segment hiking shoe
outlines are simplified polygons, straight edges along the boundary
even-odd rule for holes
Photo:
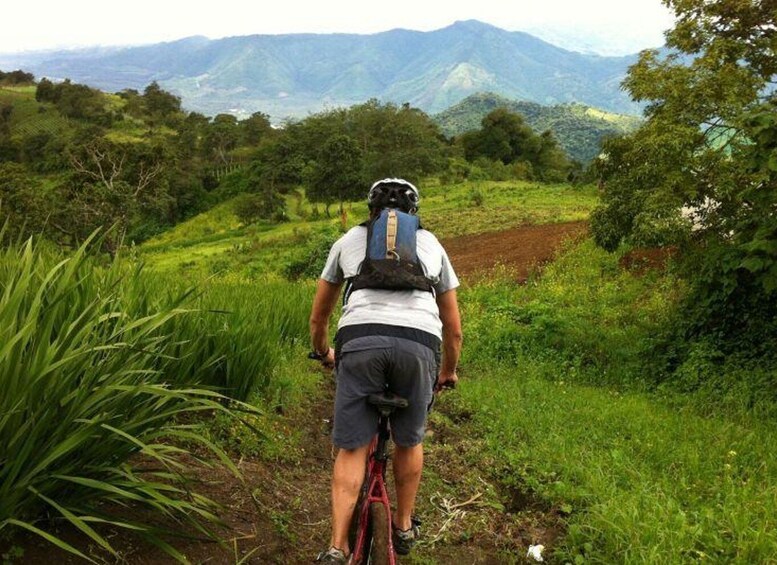
[[[314,562],[320,563],[339,564],[345,565],[347,562],[346,556],[342,550],[333,547],[324,552],[319,553]]]
[[[395,552],[400,555],[408,555],[420,537],[420,529],[421,521],[415,516],[411,516],[411,527],[407,530],[401,530],[395,527],[393,529],[393,544]]]

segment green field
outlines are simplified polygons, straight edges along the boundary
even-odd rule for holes
[[[562,99],[577,100],[588,81],[621,93],[642,117],[613,114],[575,101],[549,106],[477,91],[434,117],[410,105],[371,99],[317,113],[276,126],[269,120],[294,99],[294,87],[258,105],[264,109],[240,120],[197,81],[180,77],[164,84],[199,88],[211,116],[183,109],[180,96],[152,84],[111,94],[65,80],[56,84],[20,71],[0,74],[0,91],[0,565],[35,563],[305,563],[331,543],[331,492],[354,481],[331,479],[336,450],[331,443],[339,375],[310,356],[311,307],[331,245],[367,218],[366,191],[371,180],[393,175],[419,182],[421,223],[444,244],[462,284],[440,302],[457,296],[464,330],[457,385],[434,396],[424,436],[423,475],[414,510],[424,532],[403,565],[494,564],[777,564],[777,112],[774,1],[664,1],[676,23],[663,33],[667,49],[643,49],[617,77],[594,56],[554,50],[567,69],[544,77],[524,64],[546,48],[516,35],[527,61],[507,61],[494,28],[469,20],[452,26],[480,39],[468,58],[445,84],[524,83],[533,76],[568,83]],[[256,68],[240,40],[227,42],[239,49],[224,59],[232,75]],[[409,477],[388,458],[389,493]],[[370,84],[368,67],[350,66],[351,86]],[[327,340],[333,346],[346,296],[335,307]],[[309,61],[321,77],[334,69],[318,55]],[[398,62],[414,50],[411,42],[394,51]],[[433,106],[453,101],[451,88]],[[186,40],[200,54],[203,42]]]
[[[287,197],[288,221],[277,225],[266,221],[244,227],[234,213],[234,201],[228,201],[144,243],[139,249],[142,258],[153,268],[166,270],[177,269],[191,273],[235,272],[252,276],[277,274],[287,264],[305,252],[305,246],[315,246],[343,228],[336,205],[331,207],[331,218],[326,218],[323,206],[318,205],[318,220],[311,204],[298,192]],[[424,225],[440,238],[501,230],[525,224],[553,223],[584,220],[597,201],[596,190],[593,186],[550,185],[519,181],[506,182],[485,181],[469,184],[445,185],[430,183],[421,187],[422,197],[420,215]],[[351,227],[363,221],[367,214],[366,202],[346,203],[346,227]]]
[[[570,249],[537,280],[525,286],[515,284],[506,272],[461,291],[466,337],[459,404],[476,415],[468,432],[484,444],[482,467],[503,489],[531,493],[562,513],[566,532],[552,554],[557,561],[663,563],[702,561],[751,563],[777,560],[777,535],[771,518],[777,510],[777,467],[770,462],[777,438],[776,424],[743,410],[722,406],[710,417],[708,398],[653,390],[643,361],[654,336],[666,324],[685,287],[671,271],[635,275],[620,268],[617,255],[607,255],[588,242]],[[426,225],[443,237],[520,225],[585,219],[597,200],[594,188],[493,182],[474,185],[430,186],[423,191],[422,216]],[[159,268],[180,269],[182,261],[222,261],[226,270],[236,269],[242,245],[254,246],[247,263],[264,262],[273,273],[310,234],[337,227],[339,220],[303,221],[310,213],[307,202],[296,208],[302,212],[282,226],[240,227],[226,203],[210,213],[194,219],[144,246],[143,256]],[[350,226],[366,211],[360,203],[347,207]]]
[[[0,87],[0,104],[13,104],[13,112],[11,116],[11,134],[29,135],[41,132],[55,134],[69,131],[71,127],[68,119],[62,116],[52,105],[35,102],[35,87],[30,85],[25,87]]]

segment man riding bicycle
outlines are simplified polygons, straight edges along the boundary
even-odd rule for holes
[[[364,476],[369,443],[376,431],[378,414],[367,402],[368,395],[382,392],[386,386],[393,392],[409,400],[409,406],[391,415],[391,429],[395,445],[393,467],[397,501],[393,518],[395,551],[407,555],[421,532],[413,513],[423,465],[423,440],[427,416],[435,392],[454,385],[458,379],[456,369],[461,349],[462,335],[456,292],[459,283],[445,251],[433,234],[421,228],[415,216],[419,200],[418,189],[405,179],[389,178],[374,183],[367,194],[371,221],[351,229],[333,245],[317,286],[310,319],[311,341],[324,366],[336,368],[336,389],[333,442],[339,449],[334,465],[332,484],[332,535],[329,549],[318,555],[316,562],[346,563],[351,550],[348,540],[349,526]],[[410,283],[386,284],[384,274],[376,274],[369,261],[371,246],[380,239],[394,242],[408,232],[408,220],[415,221],[411,228],[415,244],[412,261],[403,263],[414,274],[400,273]],[[328,345],[328,325],[344,283],[347,283],[335,344],[336,352]],[[378,221],[384,219],[389,225],[378,236]],[[391,248],[385,256],[400,256]]]

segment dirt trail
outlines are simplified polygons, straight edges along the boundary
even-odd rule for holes
[[[296,463],[267,461],[257,458],[240,460],[238,465],[244,476],[243,483],[224,469],[191,464],[192,489],[221,504],[220,516],[228,527],[218,530],[228,542],[224,547],[196,535],[195,539],[174,538],[168,541],[193,563],[226,564],[287,564],[308,563],[329,541],[329,484],[332,459],[328,433],[334,387],[331,376],[311,367],[311,378],[321,379],[320,396],[288,412],[288,429],[303,430],[303,436],[295,441],[300,447]],[[412,556],[401,563],[482,564],[524,563],[526,547],[541,540],[548,547],[560,532],[560,513],[523,492],[506,490],[495,475],[496,461],[483,461],[482,448],[471,413],[460,407],[455,393],[440,398],[431,416],[427,440],[425,473],[418,499],[418,511],[423,520],[424,539]],[[501,232],[451,238],[443,242],[460,277],[466,281],[499,264],[509,265],[522,280],[539,264],[549,261],[565,239],[579,237],[587,231],[585,222],[539,226],[525,226]],[[118,560],[86,542],[81,534],[68,527],[56,533],[98,562],[155,565],[173,563],[173,559],[157,548],[123,532],[105,528],[100,531],[120,553]],[[34,564],[50,562],[74,564],[83,562],[34,536],[20,536],[10,544],[24,549],[24,556],[15,562]],[[0,546],[0,555],[8,548]]]
[[[171,538],[166,539],[193,564],[310,564],[315,554],[327,545],[329,534],[329,484],[332,460],[328,433],[331,414],[333,383],[329,375],[311,367],[311,378],[321,378],[321,397],[288,413],[290,423],[304,430],[302,458],[295,464],[255,460],[238,461],[245,483],[221,467],[207,468],[192,461],[190,471],[193,490],[216,501],[221,507],[218,514],[228,527],[217,530],[228,543],[221,546],[192,531],[193,539]],[[482,461],[482,445],[472,427],[472,414],[458,406],[454,393],[439,399],[432,415],[426,442],[425,473],[418,499],[418,512],[423,520],[423,539],[411,557],[400,559],[398,563],[497,565],[522,562],[527,546],[541,539],[547,546],[560,532],[558,511],[521,493],[499,487],[492,473],[495,462]],[[123,563],[133,565],[164,565],[176,562],[160,549],[118,529],[98,528],[120,554],[118,559],[107,554],[71,527],[65,527],[55,533],[99,563]],[[51,562],[76,565],[83,561],[34,536],[24,535],[13,540],[12,545],[23,548],[25,555],[14,563],[35,564]],[[122,510],[122,519],[151,518],[146,511],[129,516]],[[0,545],[0,555],[9,549]]]

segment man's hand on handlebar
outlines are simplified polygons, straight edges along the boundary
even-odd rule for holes
[[[458,377],[455,371],[448,373],[440,373],[438,377],[434,392],[437,393],[447,389],[451,389],[455,388],[458,380]]]
[[[333,369],[335,365],[335,361],[334,350],[330,346],[325,353],[320,353],[315,351],[309,352],[308,358],[319,361],[323,367],[329,369]]]

